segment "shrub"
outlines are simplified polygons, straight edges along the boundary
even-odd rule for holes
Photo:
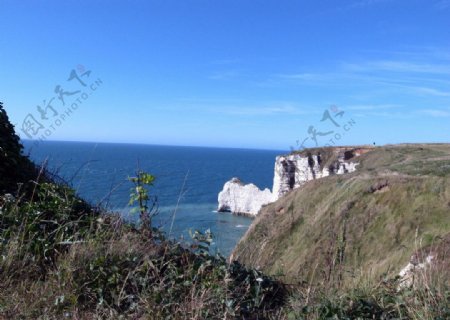
[[[14,127],[10,122],[2,103],[0,101],[0,194],[7,193],[12,193],[16,192],[18,188],[18,184],[25,183],[37,177],[37,171],[33,163],[26,157],[22,155],[23,146],[20,144],[19,137],[15,134]]]

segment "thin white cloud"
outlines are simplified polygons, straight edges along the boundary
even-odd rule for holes
[[[423,96],[446,97],[450,97],[450,91],[446,89],[450,87],[450,61],[443,59],[441,54],[441,59],[414,59],[397,59],[375,60],[368,60],[364,62],[342,62],[336,65],[334,69],[329,72],[317,73],[309,71],[289,74],[277,74],[271,79],[278,79],[279,82],[288,81],[294,84],[304,85],[341,86],[363,87],[369,85],[378,90],[383,90],[387,93],[391,94],[393,89],[403,93]],[[435,54],[443,50],[434,49],[424,50],[425,54],[429,55],[431,51]],[[421,62],[425,60],[428,62]]]
[[[183,110],[189,113],[194,113],[199,112],[203,113],[207,112],[213,114],[227,115],[244,116],[263,116],[286,115],[296,115],[317,114],[319,109],[314,106],[309,106],[301,105],[297,102],[281,100],[277,101],[257,102],[231,98],[227,99],[215,98],[208,99],[188,98],[182,98],[169,105],[164,105],[154,108],[167,111],[168,110]]]
[[[344,9],[348,9],[361,8],[369,7],[375,5],[377,5],[381,3],[390,2],[394,0],[357,0],[353,2],[346,7],[344,7]]]
[[[227,80],[234,79],[242,75],[238,71],[234,70],[230,70],[228,71],[218,72],[208,77],[209,79],[214,80]]]
[[[380,104],[378,105],[350,105],[345,107],[345,110],[360,111],[377,110],[396,109],[404,107],[402,105],[392,104]]]
[[[450,8],[450,0],[440,0],[435,3],[435,7],[438,9],[443,10]]]
[[[246,101],[245,99],[232,97],[203,97],[194,96],[190,97],[183,97],[177,98],[174,100],[178,103],[182,103],[182,105],[203,105],[210,104],[208,105],[234,104],[245,103]]]
[[[220,60],[215,60],[210,62],[210,64],[217,65],[230,65],[239,63],[242,61],[239,59],[218,59]]]
[[[420,61],[424,62],[435,61],[448,62],[450,59],[450,48],[439,47],[431,46],[407,46],[400,49],[395,50],[375,49],[364,49],[360,52],[370,55],[375,55],[379,56],[390,57],[390,59],[395,61],[399,60],[404,61],[414,61],[418,62]]]
[[[428,95],[440,97],[450,97],[450,92],[448,91],[444,91],[433,88],[424,87],[404,86],[403,87],[407,89],[408,89],[412,92],[421,95]]]
[[[302,80],[312,80],[323,79],[323,75],[319,74],[311,73],[300,73],[296,74],[279,74],[278,77],[287,79]]]
[[[277,80],[288,81],[295,84],[297,83],[301,85],[326,86],[332,85],[335,86],[363,86],[372,85],[377,87],[386,89],[391,88],[400,89],[405,92],[423,95],[428,95],[446,97],[449,93],[438,88],[441,87],[450,87],[450,81],[442,77],[434,77],[431,75],[426,77],[418,75],[416,76],[411,76],[407,74],[403,74],[395,76],[381,72],[376,73],[368,72],[353,72],[347,71],[339,73],[314,73],[282,74],[276,75]]]
[[[341,84],[345,84],[341,81],[344,79],[354,79],[355,77],[359,77],[359,75],[350,73],[340,72],[336,72],[316,73],[310,72],[312,73],[300,73],[284,74],[280,74],[274,75],[272,81],[275,79],[283,81],[289,81],[295,83],[297,82],[303,84],[323,85],[336,84],[334,85]]]
[[[438,109],[422,109],[417,112],[420,114],[429,116],[434,117],[450,117],[450,111]]]
[[[278,106],[274,105],[275,106],[247,107],[230,106],[226,106],[219,108],[215,108],[214,111],[221,113],[230,115],[251,116],[262,116],[285,115],[302,115],[311,113],[310,111],[304,108],[301,108],[290,105],[282,105]]]
[[[369,112],[363,112],[357,113],[353,116],[357,117],[366,118],[379,117],[393,119],[409,119],[414,117],[415,116],[413,112],[395,112],[389,111],[391,112],[383,111],[373,111]]]
[[[383,71],[403,73],[418,73],[441,74],[450,74],[450,64],[428,64],[409,62],[405,61],[385,60],[381,61],[374,61],[368,62],[361,64],[357,64],[343,63],[342,67],[346,70],[354,72],[366,72]]]

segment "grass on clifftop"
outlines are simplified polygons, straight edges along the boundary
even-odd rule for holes
[[[356,173],[340,176],[332,176],[310,182],[263,209],[233,253],[233,258],[248,266],[257,268],[297,287],[305,286],[311,290],[321,291],[334,297],[338,292],[349,292],[357,287],[373,287],[378,283],[395,278],[401,269],[407,265],[413,254],[434,247],[440,254],[435,253],[433,273],[426,282],[440,293],[438,299],[442,308],[448,308],[450,271],[448,267],[450,228],[450,145],[406,145],[381,147],[352,160],[360,162]]]

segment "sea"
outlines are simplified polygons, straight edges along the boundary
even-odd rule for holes
[[[242,149],[131,144],[47,141],[36,143],[29,141],[23,141],[25,152],[34,162],[40,165],[45,163],[50,171],[57,174],[73,187],[79,195],[95,206],[99,205],[113,212],[117,212],[130,222],[136,222],[138,213],[132,213],[132,209],[128,204],[132,185],[127,178],[134,176],[139,169],[156,176],[155,184],[149,188],[149,193],[157,198],[158,213],[153,219],[153,226],[160,228],[172,239],[188,243],[191,239],[190,234],[197,230],[203,232],[210,230],[214,236],[211,251],[227,257],[252,223],[252,218],[217,212],[217,198],[225,182],[234,177],[239,177],[242,181],[254,183],[261,189],[272,188],[275,157],[286,152],[273,150]]]

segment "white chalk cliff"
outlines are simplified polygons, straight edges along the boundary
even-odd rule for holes
[[[294,154],[279,156],[275,160],[274,176],[272,192],[269,189],[261,190],[253,184],[243,184],[238,178],[234,178],[225,183],[223,190],[219,193],[218,202],[218,212],[227,211],[238,214],[244,214],[254,216],[258,213],[262,206],[275,201],[290,191],[299,187],[311,180],[317,179],[335,174],[343,174],[355,171],[358,163],[347,161],[350,159],[358,156],[367,151],[362,148],[333,148],[331,154],[327,154],[328,160],[319,150],[314,154]]]
[[[218,211],[229,211],[237,214],[254,215],[258,213],[262,206],[274,201],[273,195],[269,189],[261,190],[254,184],[243,184],[238,178],[234,178],[225,183],[223,190],[219,193],[218,200],[219,204]]]
[[[273,187],[272,191],[276,198],[277,199],[290,191],[299,187],[309,181],[325,177],[331,174],[341,174],[354,172],[358,163],[344,161],[344,156],[340,156],[327,167],[322,167],[322,161],[324,161],[319,154],[304,156],[297,154],[293,154],[285,156],[279,156],[276,158],[275,167]]]

